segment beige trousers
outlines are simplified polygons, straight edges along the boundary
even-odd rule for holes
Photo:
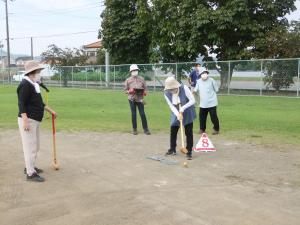
[[[22,141],[25,164],[27,172],[27,175],[31,176],[32,174],[36,172],[34,168],[37,155],[38,150],[39,152],[40,145],[39,130],[40,122],[30,119],[29,120],[29,131],[25,131],[23,127],[23,119],[18,117],[18,123]]]

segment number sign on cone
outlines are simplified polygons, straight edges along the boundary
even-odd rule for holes
[[[195,148],[194,149],[195,152],[215,152],[216,150],[214,146],[208,137],[206,133],[203,133],[200,138],[200,139],[197,144]]]

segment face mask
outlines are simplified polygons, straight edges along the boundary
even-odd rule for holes
[[[173,94],[177,94],[178,92],[178,88],[174,88],[176,89],[172,89],[169,91]]]
[[[35,77],[34,75],[33,80],[35,83],[40,82],[41,78],[40,74],[35,74]]]
[[[138,71],[136,70],[137,71],[132,71],[131,74],[133,76],[137,76],[138,75]]]
[[[208,74],[207,73],[203,73],[202,75],[201,73],[201,77],[204,81],[205,80],[208,78]]]

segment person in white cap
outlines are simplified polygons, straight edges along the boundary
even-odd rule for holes
[[[219,89],[217,84],[214,79],[208,76],[209,72],[206,68],[201,68],[200,73],[201,79],[198,80],[196,86],[193,92],[197,92],[200,97],[199,102],[200,100],[200,106],[199,104],[200,109],[199,113],[200,127],[200,134],[204,133],[206,130],[206,124],[208,113],[210,114],[210,117],[213,124],[213,130],[212,134],[214,135],[219,134],[220,127],[219,122],[219,120],[217,114],[217,107],[218,103],[217,96],[216,92],[217,93]]]
[[[170,148],[165,155],[176,155],[177,135],[180,125],[180,119],[183,119],[183,124],[185,129],[186,141],[187,145],[186,147],[188,151],[187,157],[190,161],[192,159],[193,137],[193,122],[196,118],[196,114],[194,104],[195,104],[195,100],[193,95],[189,88],[185,85],[181,84],[172,76],[171,76],[166,79],[165,84],[165,92],[164,96],[171,110],[171,116],[170,139]],[[178,106],[181,105],[181,108]]]
[[[40,80],[40,71],[45,68],[37,62],[33,60],[29,61],[25,64],[25,76],[17,88],[18,100],[19,113],[18,114],[18,121],[19,129],[21,136],[25,161],[25,166],[24,172],[27,176],[27,181],[43,182],[45,179],[38,174],[44,171],[35,167],[36,160],[40,145],[39,134],[39,129],[40,123],[43,118],[44,110],[52,114],[56,117],[56,112],[55,112],[43,103],[39,85],[38,83]]]
[[[131,76],[125,81],[125,91],[127,95],[128,93],[128,99],[131,111],[132,122],[133,134],[136,135],[138,134],[137,129],[137,117],[136,108],[138,108],[140,115],[144,132],[147,136],[151,134],[148,127],[146,116],[144,109],[144,98],[147,94],[147,89],[145,81],[143,77],[138,76],[139,70],[138,66],[136,64],[132,64],[130,67],[130,72]]]

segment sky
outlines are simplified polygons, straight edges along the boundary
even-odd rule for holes
[[[47,46],[53,43],[62,48],[69,47],[75,47],[79,48],[83,45],[97,41],[98,31],[101,24],[100,15],[104,8],[104,0],[12,0],[14,1],[9,0],[9,13],[10,37],[14,38],[11,42],[11,53],[16,54],[23,54],[30,55],[30,37],[33,37],[34,52],[34,56],[37,56],[47,49]],[[4,49],[6,49],[6,43],[4,40],[6,37],[5,10],[3,1],[0,1],[0,42],[4,43]],[[296,0],[296,4],[297,10],[286,17],[290,20],[300,20],[300,0]],[[66,35],[54,37],[44,37],[50,35],[72,33],[77,33],[80,32],[89,32],[73,35]]]

